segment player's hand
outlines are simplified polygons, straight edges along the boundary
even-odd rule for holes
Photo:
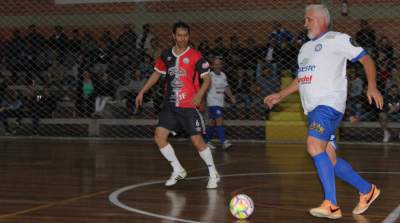
[[[202,95],[198,93],[198,94],[195,95],[192,100],[192,104],[196,106],[199,106],[201,103],[202,99]]]
[[[143,100],[143,93],[139,92],[139,93],[136,98],[135,101],[135,107],[136,107],[135,111],[138,111],[139,107],[142,106]]]
[[[264,104],[266,104],[270,109],[276,104],[280,102],[282,98],[280,94],[279,93],[275,93],[270,95],[269,95],[264,98]]]
[[[231,98],[231,103],[234,104],[236,104],[236,100],[235,97],[231,97],[230,100]]]
[[[377,108],[381,110],[382,110],[383,106],[383,98],[381,94],[377,88],[375,87],[368,87],[367,94],[368,100],[370,105],[371,104],[374,102],[375,102]]]

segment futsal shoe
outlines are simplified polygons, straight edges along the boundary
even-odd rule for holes
[[[216,173],[216,174],[212,176],[210,174],[207,186],[207,189],[214,189],[218,187],[218,183],[220,182],[220,177],[218,173]]]
[[[229,149],[232,145],[228,140],[225,140],[223,143],[222,148],[225,150]]]
[[[360,197],[359,202],[355,208],[353,210],[353,214],[361,214],[365,212],[373,202],[377,199],[380,194],[380,190],[373,184],[372,185],[371,191],[366,194],[360,194]]]
[[[165,186],[172,186],[176,184],[177,182],[178,181],[184,179],[187,175],[187,174],[186,170],[183,169],[182,171],[178,172],[172,172],[172,173],[169,179],[165,182]]]
[[[333,204],[328,200],[324,200],[320,206],[320,207],[310,209],[309,212],[312,216],[323,218],[336,219],[338,219],[342,217],[342,215],[341,211],[339,207]]]
[[[209,148],[213,150],[217,148],[210,142],[208,142],[207,145]]]

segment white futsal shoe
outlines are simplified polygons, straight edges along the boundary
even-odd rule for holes
[[[232,145],[228,140],[225,140],[222,145],[222,148],[225,150],[229,149]]]
[[[212,177],[210,174],[207,186],[207,189],[214,189],[218,187],[218,183],[220,182],[220,177],[218,173],[214,174]]]
[[[186,170],[182,169],[184,170],[177,172],[172,172],[172,173],[169,179],[165,182],[165,186],[172,186],[176,184],[177,182],[178,181],[184,179],[187,175],[187,174]]]
[[[210,149],[214,150],[217,148],[210,142],[208,142],[207,145]]]

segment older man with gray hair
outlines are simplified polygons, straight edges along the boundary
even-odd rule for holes
[[[299,91],[304,112],[308,118],[307,150],[314,162],[325,196],[324,200],[320,206],[309,211],[312,216],[334,219],[342,218],[342,214],[336,200],[335,176],[354,186],[360,192],[360,199],[358,204],[353,210],[353,214],[360,214],[366,211],[371,204],[380,194],[380,190],[374,185],[364,180],[358,173],[353,170],[351,165],[343,159],[336,156],[337,146],[335,142],[335,132],[341,122],[345,110],[347,93],[347,83],[346,70],[347,60],[361,63],[365,71],[368,84],[367,96],[370,104],[375,103],[377,108],[382,109],[383,99],[376,86],[376,69],[373,61],[366,51],[355,42],[349,35],[329,30],[330,16],[328,9],[323,5],[308,5],[305,11],[305,27],[310,40],[301,47],[298,57],[298,69],[297,76],[290,85],[279,92],[265,97],[264,101],[270,108],[294,92]]]

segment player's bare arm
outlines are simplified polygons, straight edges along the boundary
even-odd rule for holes
[[[367,96],[370,104],[374,103],[375,102],[377,108],[382,109],[383,107],[383,98],[381,94],[377,88],[376,81],[376,68],[374,62],[370,56],[366,55],[359,60],[362,65],[363,65],[365,73],[367,78],[368,84]]]
[[[199,90],[193,99],[192,103],[197,106],[199,106],[204,95],[207,91],[211,83],[211,82],[210,78],[208,74],[203,74],[205,75],[201,76],[202,80],[202,83]]]
[[[265,104],[270,108],[271,108],[276,104],[277,104],[291,94],[297,92],[299,88],[298,80],[299,79],[295,78],[290,85],[279,92],[277,93],[271,94],[265,97],[264,100],[264,104]]]
[[[226,87],[225,89],[225,93],[230,99],[233,104],[237,103],[236,102],[235,96],[233,94],[230,88],[231,87]]]
[[[135,102],[136,108],[137,108],[142,105],[143,100],[143,96],[150,88],[156,84],[160,77],[160,73],[156,71],[154,71],[143,87],[138,94],[135,100]]]

